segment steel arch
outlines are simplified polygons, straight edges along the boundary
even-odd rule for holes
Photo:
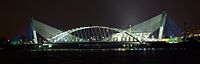
[[[119,32],[119,33],[123,33],[123,32],[129,35],[130,35],[130,36],[135,38],[132,34],[131,36],[131,33],[127,31],[120,29],[116,28],[112,28],[104,26],[90,26],[86,27],[81,27],[69,30],[68,30],[57,35],[49,39],[51,40],[48,41],[53,41],[57,39],[60,39],[68,35],[71,35],[71,33],[81,30],[95,28],[101,28],[108,29]],[[141,41],[136,38],[136,39],[141,42]]]

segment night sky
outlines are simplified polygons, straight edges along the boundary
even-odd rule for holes
[[[200,5],[199,7],[200,2],[192,0],[138,0],[1,0],[0,5],[0,30],[1,28],[0,35],[1,35],[9,37],[12,37],[20,33],[26,32],[27,27],[30,25],[30,18],[33,17],[38,20],[44,23],[60,29],[62,30],[66,30],[74,28],[83,26],[100,25],[111,27],[114,27],[124,29],[128,27],[130,25],[134,25],[150,18],[159,14],[163,11],[167,11],[169,17],[174,20],[177,24],[179,26],[183,29],[184,23],[185,21],[187,24],[188,28],[190,28],[190,30],[194,30],[196,28],[193,28],[200,24],[199,18],[200,12]]]

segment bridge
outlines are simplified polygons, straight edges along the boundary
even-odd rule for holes
[[[32,27],[33,35],[33,42],[37,44],[38,42],[37,35],[41,35],[47,42],[52,43],[70,43],[87,42],[130,42],[139,43],[144,43],[145,41],[149,41],[153,39],[159,40],[162,39],[163,32],[167,15],[167,13],[166,12],[162,12],[162,13],[143,22],[136,25],[130,27],[126,29],[122,29],[114,28],[103,26],[89,26],[76,28],[65,31],[63,31],[45,24],[33,18],[32,19]],[[150,35],[157,30],[159,30],[158,38],[151,38]]]

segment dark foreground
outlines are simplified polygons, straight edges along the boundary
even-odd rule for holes
[[[107,44],[103,44],[100,46],[97,42],[98,46],[91,44],[89,44],[93,46],[80,47],[82,46],[75,47],[75,44],[71,45],[67,44],[63,45],[64,44],[55,44],[50,47],[45,48],[41,47],[38,47],[41,45],[27,45],[9,46],[4,46],[8,48],[2,49],[0,49],[0,64],[199,64],[200,62],[199,57],[200,59],[200,43],[195,42],[191,43],[190,41],[190,43],[170,44],[150,43],[150,45],[146,46],[142,46],[128,47],[130,48],[124,47],[125,48],[119,50],[119,48],[122,48],[121,44],[114,45],[117,50],[113,49],[113,45]],[[102,46],[104,45],[108,45],[110,46],[102,47]],[[87,43],[85,44],[80,44],[83,45],[88,45]],[[73,46],[71,47],[69,49],[69,46]],[[107,48],[108,47],[112,47],[112,48]],[[102,49],[102,48],[106,48],[106,49]],[[60,48],[63,47],[65,48]]]
[[[0,55],[0,64],[11,64],[9,63],[16,64],[195,64],[193,63],[197,64],[200,63],[199,59],[200,57],[200,52],[198,49],[194,50],[180,49],[156,49],[152,50],[141,50],[123,51],[9,51],[1,50]]]

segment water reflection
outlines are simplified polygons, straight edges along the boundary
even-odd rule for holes
[[[92,49],[90,50],[82,49],[81,50],[77,49],[73,50],[75,51],[63,49],[59,50],[55,50],[51,49],[45,51],[39,50],[41,51],[35,50],[37,51],[18,52],[9,53],[1,54],[2,63],[3,62],[11,63],[30,64],[42,63],[53,64],[95,64],[181,64],[185,64],[197,62],[195,58],[199,58],[200,56],[200,52],[196,51],[192,51],[184,49],[180,49],[174,48],[176,49],[152,48],[134,48],[130,49],[125,49],[125,52],[122,48],[121,51],[117,51],[114,49],[110,50],[104,49],[100,50]],[[10,62],[11,61],[13,62]]]

